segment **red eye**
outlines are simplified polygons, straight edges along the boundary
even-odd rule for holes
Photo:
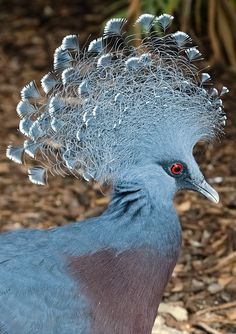
[[[183,165],[180,163],[176,163],[172,165],[170,169],[172,174],[175,175],[180,175],[182,173],[183,169]]]

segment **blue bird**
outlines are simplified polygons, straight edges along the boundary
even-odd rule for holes
[[[173,205],[173,197],[177,191],[185,189],[199,192],[215,203],[219,200],[218,194],[205,180],[193,156],[193,148],[199,140],[209,140],[222,133],[225,121],[221,97],[228,89],[223,87],[221,93],[207,85],[210,79],[209,73],[202,73],[193,63],[202,57],[197,48],[191,45],[191,38],[184,32],[167,33],[173,17],[167,14],[156,16],[144,14],[135,23],[141,31],[140,38],[133,44],[134,37],[125,35],[126,19],[112,19],[106,24],[103,36],[91,42],[86,49],[80,49],[78,35],[69,35],[64,38],[54,57],[54,70],[43,77],[40,90],[33,81],[23,88],[17,110],[20,120],[19,129],[27,138],[22,147],[8,146],[7,157],[20,164],[27,156],[42,162],[41,166],[29,168],[29,178],[33,183],[42,185],[46,183],[48,173],[81,176],[85,179],[112,183],[112,195],[109,207],[100,217],[45,231],[25,230],[0,235],[0,333],[13,334],[147,334],[151,333],[161,298],[177,261],[181,245],[181,227]]]

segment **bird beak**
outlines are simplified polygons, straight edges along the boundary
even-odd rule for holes
[[[218,203],[219,201],[219,196],[215,189],[214,189],[203,179],[204,180],[199,183],[195,183],[195,182],[191,180],[191,183],[193,187],[192,190],[196,191],[200,193],[210,200],[215,203]]]

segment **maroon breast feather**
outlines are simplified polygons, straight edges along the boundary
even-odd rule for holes
[[[168,282],[176,262],[177,258],[171,259],[161,255],[156,251],[146,248],[141,249],[127,250],[118,253],[115,249],[102,250],[95,253],[76,257],[69,258],[69,268],[70,274],[77,283],[81,293],[87,298],[89,307],[88,311],[91,317],[91,334],[147,334],[151,333],[157,312],[158,307],[162,297],[165,286]]]

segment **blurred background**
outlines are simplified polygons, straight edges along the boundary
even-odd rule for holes
[[[228,120],[224,136],[213,144],[198,144],[195,155],[204,173],[210,182],[220,194],[221,202],[216,206],[195,193],[185,192],[176,195],[175,204],[183,225],[183,249],[171,281],[165,294],[160,317],[153,333],[166,334],[190,333],[236,334],[236,115],[235,111],[236,91],[236,0],[230,0],[102,0],[72,0],[68,1],[56,0],[0,0],[0,187],[0,232],[10,231],[22,228],[49,228],[101,214],[109,202],[109,191],[96,184],[89,184],[71,177],[49,177],[49,185],[42,187],[30,184],[27,177],[27,166],[17,165],[5,158],[5,149],[10,142],[21,143],[22,139],[18,132],[18,119],[15,111],[16,105],[19,101],[21,88],[31,80],[38,82],[43,75],[52,69],[53,53],[65,35],[79,33],[82,45],[100,35],[106,20],[113,17],[128,17],[131,23],[143,12],[154,14],[168,13],[176,16],[173,25],[176,30],[182,30],[190,34],[205,58],[205,66],[211,66],[210,72],[216,87],[228,86],[230,93],[223,98]],[[171,303],[172,307],[166,307],[166,303]]]

